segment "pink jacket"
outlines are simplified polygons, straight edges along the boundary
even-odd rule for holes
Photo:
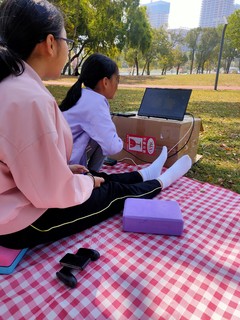
[[[72,136],[68,125],[59,109],[55,100],[43,84],[40,78],[31,67],[26,64],[26,71],[19,77],[10,76],[0,83],[0,183],[0,234],[8,234],[23,229],[31,224],[36,220],[49,208],[63,208],[81,204],[89,198],[92,192],[93,186],[91,177],[79,174],[73,174],[67,165],[72,151]]]

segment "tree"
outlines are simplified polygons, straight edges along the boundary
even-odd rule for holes
[[[186,51],[186,47],[184,47],[185,42],[186,34],[185,30],[181,29],[179,30],[169,31],[168,33],[170,37],[170,40],[172,48],[173,62],[173,66],[176,67],[176,74],[180,73],[179,72],[180,66],[186,63],[188,60],[187,54],[185,53]],[[185,37],[184,35],[185,33]]]
[[[133,6],[132,1],[128,0],[70,0],[56,0],[51,2],[53,2],[59,6],[64,14],[66,23],[66,29],[69,37],[73,37],[76,42],[76,46],[69,56],[69,60],[63,70],[63,74],[67,70],[73,61],[77,63],[73,74],[77,74],[82,61],[86,55],[94,51],[95,53],[97,51],[111,56],[122,50],[126,40],[127,21],[126,16],[129,8]],[[78,59],[81,55],[82,59]]]
[[[180,30],[170,30],[169,29],[168,34],[170,38],[171,43],[173,47],[173,48],[183,46],[185,42],[185,38],[184,31],[183,29],[178,29]]]
[[[201,28],[194,28],[196,29],[191,29],[187,34],[185,40],[186,45],[187,45],[190,50],[190,58],[191,62],[190,69],[190,74],[192,74],[194,61],[195,57],[195,53],[198,45],[199,38],[201,34]]]
[[[160,55],[159,64],[162,70],[161,74],[164,75],[166,75],[167,70],[171,68],[173,65],[173,54],[171,50],[169,50],[169,52],[161,56]]]
[[[197,73],[203,73],[205,64],[207,61],[212,59],[214,51],[215,48],[220,41],[219,35],[216,29],[217,28],[204,28],[203,30],[202,28],[202,33],[200,39],[199,44],[197,48],[196,58],[197,66]]]
[[[231,42],[232,47],[238,51],[239,53],[240,51],[240,43],[239,39],[240,21],[240,10],[236,10],[233,14],[228,17],[228,25],[226,31],[226,36]]]
[[[91,46],[91,41],[88,36],[89,30],[89,24],[93,17],[93,12],[90,7],[89,0],[71,0],[71,2],[67,0],[50,0],[53,4],[59,7],[62,12],[64,16],[65,23],[65,27],[69,38],[73,38],[75,42],[75,46],[73,51],[69,53],[69,57],[68,61],[64,67],[62,72],[64,75],[68,69],[68,74],[71,74],[71,64],[73,61],[77,61],[74,72],[73,73],[77,75],[79,73],[77,72],[79,61],[79,57],[84,51],[87,45]],[[84,37],[78,37],[83,36]]]
[[[166,55],[169,51],[170,44],[168,40],[168,35],[166,31],[163,27],[158,28],[160,29],[153,29],[152,32],[152,39],[151,44],[148,50],[144,55],[143,57],[145,61],[145,63],[142,74],[143,75],[146,69],[147,76],[148,75],[150,75],[150,64],[154,61],[158,61],[161,55]]]
[[[231,62],[232,62],[234,58],[239,58],[240,54],[240,43],[239,39],[240,21],[240,10],[236,10],[233,14],[228,17],[228,25],[226,30],[225,39],[225,47],[223,53],[223,57],[225,60],[225,70],[228,74],[230,68]],[[240,69],[240,58],[239,60],[239,71]]]
[[[222,58],[222,65],[224,69],[224,73],[229,73],[230,68],[231,64],[234,59],[236,55],[236,49],[233,47],[232,42],[230,36],[225,33],[224,41],[223,45]],[[219,34],[219,38],[223,37],[222,36],[223,28],[224,27],[223,25],[219,25],[217,29],[217,30]],[[219,53],[220,47],[220,43],[217,47],[218,55]]]
[[[139,55],[143,55],[149,50],[151,43],[152,37],[150,24],[149,24],[146,13],[146,8],[137,6],[132,10],[129,11],[128,19],[127,42],[127,49],[133,49],[134,53],[134,64],[136,68],[136,74],[139,75]],[[135,4],[139,4],[139,1],[136,1]]]
[[[176,74],[180,74],[179,73],[180,66],[184,65],[188,60],[188,58],[186,54],[181,51],[179,47],[175,47],[177,48],[173,49],[173,55],[174,65],[176,68]]]
[[[231,41],[227,38],[225,38],[224,44],[224,48],[223,52],[222,57],[224,61],[223,67],[224,69],[224,73],[229,73],[231,64],[234,59],[237,55],[236,49],[233,47]]]

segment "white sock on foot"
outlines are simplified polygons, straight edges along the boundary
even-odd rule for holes
[[[167,148],[165,145],[162,149],[162,151],[158,158],[151,164],[147,167],[140,170],[139,171],[139,172],[142,176],[144,181],[155,179],[157,179],[161,173],[163,166],[167,159]]]
[[[185,155],[179,159],[168,169],[161,175],[158,178],[158,179],[162,185],[162,189],[164,189],[168,187],[184,175],[186,174],[191,167],[192,166],[192,162],[191,158],[187,155]]]

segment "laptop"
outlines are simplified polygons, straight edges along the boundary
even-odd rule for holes
[[[186,89],[152,88],[146,88],[138,112],[138,116],[152,117],[168,119],[173,120],[177,120],[182,121],[186,112],[187,106],[191,95],[192,89]]]

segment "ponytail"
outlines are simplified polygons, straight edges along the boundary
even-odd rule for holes
[[[10,51],[5,43],[0,39],[0,82],[4,79],[11,74],[15,75],[16,76],[20,75],[23,73],[24,69],[23,61],[17,57],[14,53]]]
[[[98,53],[94,53],[87,58],[83,63],[80,76],[78,80],[69,90],[65,98],[59,106],[61,111],[66,111],[75,105],[80,98],[82,94],[82,84],[89,88],[93,90],[95,89],[99,81],[105,77],[110,79],[113,74],[118,74],[118,66],[113,60],[106,56],[102,54]]]
[[[80,98],[82,94],[82,83],[81,76],[77,81],[68,91],[66,96],[59,106],[59,107],[62,112],[65,111],[66,111],[76,104],[77,102]]]

